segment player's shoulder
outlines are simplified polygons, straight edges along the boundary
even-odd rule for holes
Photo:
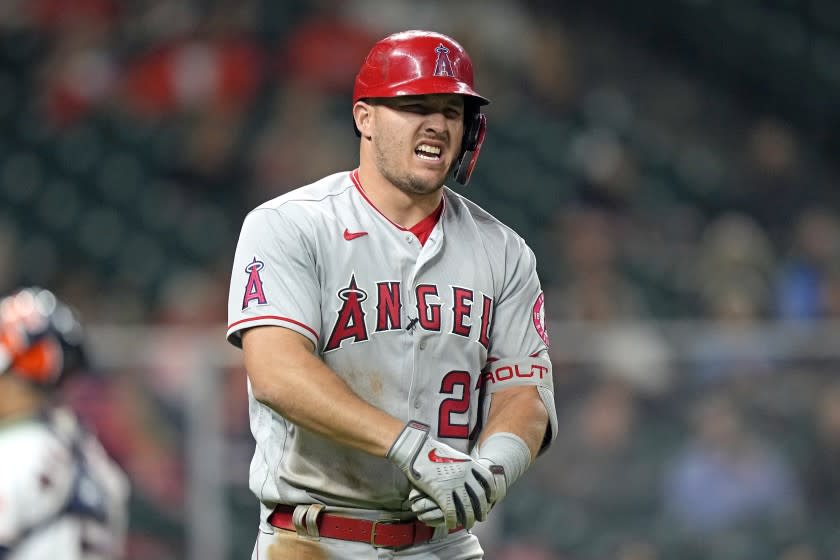
[[[526,241],[511,227],[475,202],[447,187],[445,191],[446,201],[453,219],[463,224],[467,224],[475,229],[478,234],[490,241],[496,246],[500,244],[522,246],[527,246]]]
[[[349,172],[344,171],[329,175],[312,183],[294,189],[267,201],[254,208],[252,212],[267,210],[281,213],[314,210],[323,202],[346,193],[355,189]]]
[[[4,424],[0,429],[0,457],[4,458],[0,463],[0,478],[9,477],[13,478],[23,473],[34,472],[33,468],[47,460],[51,452],[56,446],[56,441],[54,436],[42,421],[35,419],[26,419]]]

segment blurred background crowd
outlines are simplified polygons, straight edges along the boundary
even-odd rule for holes
[[[425,0],[5,0],[0,3],[0,292],[22,284],[42,284],[79,309],[92,331],[104,374],[72,385],[68,395],[130,475],[134,486],[129,559],[209,558],[196,541],[216,529],[195,527],[203,501],[195,481],[209,475],[221,483],[226,537],[215,558],[245,558],[252,548],[257,508],[246,487],[251,449],[243,371],[224,343],[228,281],[238,228],[250,207],[327,174],[355,167],[358,147],[351,125],[350,98],[355,73],[371,44],[396,29],[427,28],[450,34],[468,48],[476,67],[476,89],[489,98],[489,132],[473,180],[462,192],[515,228],[535,250],[545,290],[562,430],[554,447],[515,488],[482,532],[489,558],[512,560],[840,560],[840,194],[836,156],[840,145],[840,6],[835,0],[678,0],[559,2],[544,0]],[[195,473],[205,447],[197,424],[219,432],[222,463]]]

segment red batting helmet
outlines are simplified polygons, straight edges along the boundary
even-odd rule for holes
[[[475,99],[481,106],[490,102],[473,90],[473,69],[471,59],[462,46],[446,35],[427,31],[404,31],[389,36],[376,43],[367,56],[356,78],[353,96],[354,103],[363,98],[447,93],[462,94]]]
[[[376,43],[366,57],[355,80],[353,103],[361,99],[433,94],[460,94],[466,97],[465,131],[460,154],[455,166],[455,179],[466,185],[477,160],[486,129],[486,118],[479,110],[480,106],[488,104],[489,100],[473,90],[473,68],[471,60],[464,48],[450,37],[436,32],[413,30],[393,34]]]

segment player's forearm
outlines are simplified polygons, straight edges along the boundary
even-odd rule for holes
[[[287,365],[288,383],[284,383],[284,387],[270,388],[267,392],[268,401],[263,401],[295,424],[343,445],[355,448],[377,456],[384,456],[402,429],[404,424],[359,397],[321,361],[313,356],[307,364],[302,363],[297,367]]]
[[[255,398],[273,409],[294,424],[341,444],[378,456],[384,456],[405,424],[363,400],[320,359],[307,348],[300,346],[297,340],[290,340],[287,333],[273,333],[267,330],[261,333],[247,333],[243,339],[246,366]]]
[[[487,421],[482,433],[479,444],[495,433],[509,432],[519,436],[527,444],[530,451],[532,461],[536,458],[543,441],[548,423],[548,415],[544,405],[535,387],[515,387],[494,393]]]

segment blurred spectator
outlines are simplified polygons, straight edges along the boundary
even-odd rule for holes
[[[262,53],[252,40],[245,36],[219,37],[193,37],[160,46],[141,54],[127,65],[124,81],[124,103],[140,115],[147,118],[169,116],[178,111],[204,107],[214,110],[240,110],[252,100],[262,79]]]
[[[809,454],[803,475],[809,508],[816,519],[827,519],[835,516],[840,508],[840,384],[834,382],[829,386],[825,387],[817,397],[814,408],[811,428],[813,432],[813,448]]]
[[[553,274],[561,279],[552,287],[547,290],[546,300],[553,317],[557,320],[592,321],[624,320],[641,317],[647,314],[645,305],[640,294],[622,273],[619,259],[618,232],[615,216],[608,211],[592,207],[583,207],[567,210],[557,221],[551,235],[563,259],[563,269]]]
[[[752,219],[745,215],[732,213],[722,216],[707,226],[697,250],[695,270],[695,290],[701,301],[705,317],[713,322],[714,328],[706,329],[691,342],[692,372],[693,380],[702,383],[721,382],[732,378],[767,374],[773,371],[773,355],[783,348],[786,341],[774,340],[759,328],[768,316],[771,297],[772,279],[776,262],[772,245],[761,227]]]
[[[244,126],[242,113],[234,110],[221,110],[216,107],[206,107],[193,112],[183,147],[168,173],[169,178],[195,199],[208,198],[215,200],[227,198],[227,191],[250,181],[247,170],[235,153]]]
[[[782,232],[809,199],[808,190],[803,186],[814,179],[809,175],[812,165],[805,165],[799,138],[793,129],[779,118],[764,116],[757,119],[745,136],[747,157],[744,167],[747,188],[742,203],[770,232],[774,237]]]
[[[551,484],[566,498],[579,501],[594,516],[616,514],[620,508],[632,512],[644,507],[655,493],[655,470],[646,458],[638,455],[635,445],[639,443],[640,416],[639,403],[631,385],[616,379],[604,378],[592,386],[578,406],[566,411],[566,425],[569,429],[558,435],[558,456],[565,457]]]
[[[583,178],[578,188],[577,197],[585,204],[613,211],[617,213],[626,212],[634,198],[638,196],[639,180],[637,165],[633,155],[621,140],[617,132],[610,127],[601,125],[596,122],[592,127],[581,131],[574,139],[571,148],[571,154]],[[593,107],[598,107],[599,118],[607,118],[602,114],[609,113],[608,106],[622,104],[622,97],[608,92],[599,92],[589,95],[586,101]],[[622,110],[613,108],[613,113]]]
[[[761,318],[754,293],[734,286],[716,290],[713,300],[707,302],[709,317],[713,322],[714,327],[701,330],[691,341],[689,352],[691,359],[690,367],[691,381],[701,384],[722,383],[730,380],[771,374],[774,370],[774,357],[785,347],[787,342],[771,338],[771,334],[761,329]]]
[[[286,39],[282,47],[277,71],[283,80],[294,83],[299,87],[324,93],[338,95],[348,98],[353,93],[347,89],[354,81],[357,70],[367,54],[370,45],[381,38],[365,29],[360,22],[340,17],[341,6],[342,2],[320,0],[322,8],[305,21],[299,24]]]
[[[40,78],[42,82],[42,104],[47,117],[51,123],[61,126],[73,124],[81,120],[96,106],[105,102],[113,93],[119,77],[118,63],[111,44],[113,29],[102,21],[94,20],[85,25],[80,24],[88,20],[81,20],[78,25],[63,28],[57,35],[53,47],[40,68]],[[58,21],[62,21],[62,15],[57,14]]]
[[[331,114],[330,109],[333,99],[320,91],[307,88],[305,84],[290,82],[282,92],[278,92],[262,129],[258,134],[252,151],[249,155],[254,181],[245,198],[252,207],[285,192],[294,185],[304,184],[339,169],[352,167],[356,153],[345,140],[354,134],[352,122],[343,111],[337,116]]]
[[[833,211],[822,208],[813,207],[802,212],[795,223],[790,251],[778,272],[776,291],[776,306],[779,317],[783,319],[812,320],[825,316],[829,310],[828,306],[832,303],[831,296],[830,277],[840,262],[840,219]]]
[[[691,411],[691,435],[684,448],[677,453],[667,468],[664,479],[663,512],[669,524],[688,535],[700,535],[740,527],[759,526],[766,522],[778,528],[800,521],[803,505],[800,486],[790,462],[779,451],[753,433],[735,406],[726,396],[711,395],[702,398]]]
[[[121,12],[118,0],[6,0],[0,4],[0,29],[34,28],[42,32],[60,32],[69,28],[78,27],[113,25]]]
[[[524,60],[530,60],[529,64],[522,65],[519,59],[512,58],[510,53],[506,53],[508,67],[515,73],[523,72],[521,85],[525,94],[524,98],[519,98],[518,103],[534,104],[550,114],[564,115],[570,108],[578,93],[579,83],[573,53],[573,44],[564,26],[557,21],[547,22],[538,20],[533,22],[530,37],[530,49],[525,54]],[[515,106],[507,106],[512,118],[516,112]]]
[[[64,28],[79,25],[90,25],[95,24],[100,25],[113,24],[120,11],[119,3],[115,0],[29,0],[26,5],[28,15],[36,24],[45,29],[54,28]]]
[[[727,213],[710,222],[705,228],[697,248],[695,280],[695,290],[713,316],[720,313],[719,305],[728,305],[726,300],[736,293],[749,300],[741,303],[751,309],[750,314],[758,318],[765,317],[769,311],[776,260],[774,248],[766,233],[754,219],[744,213]]]

